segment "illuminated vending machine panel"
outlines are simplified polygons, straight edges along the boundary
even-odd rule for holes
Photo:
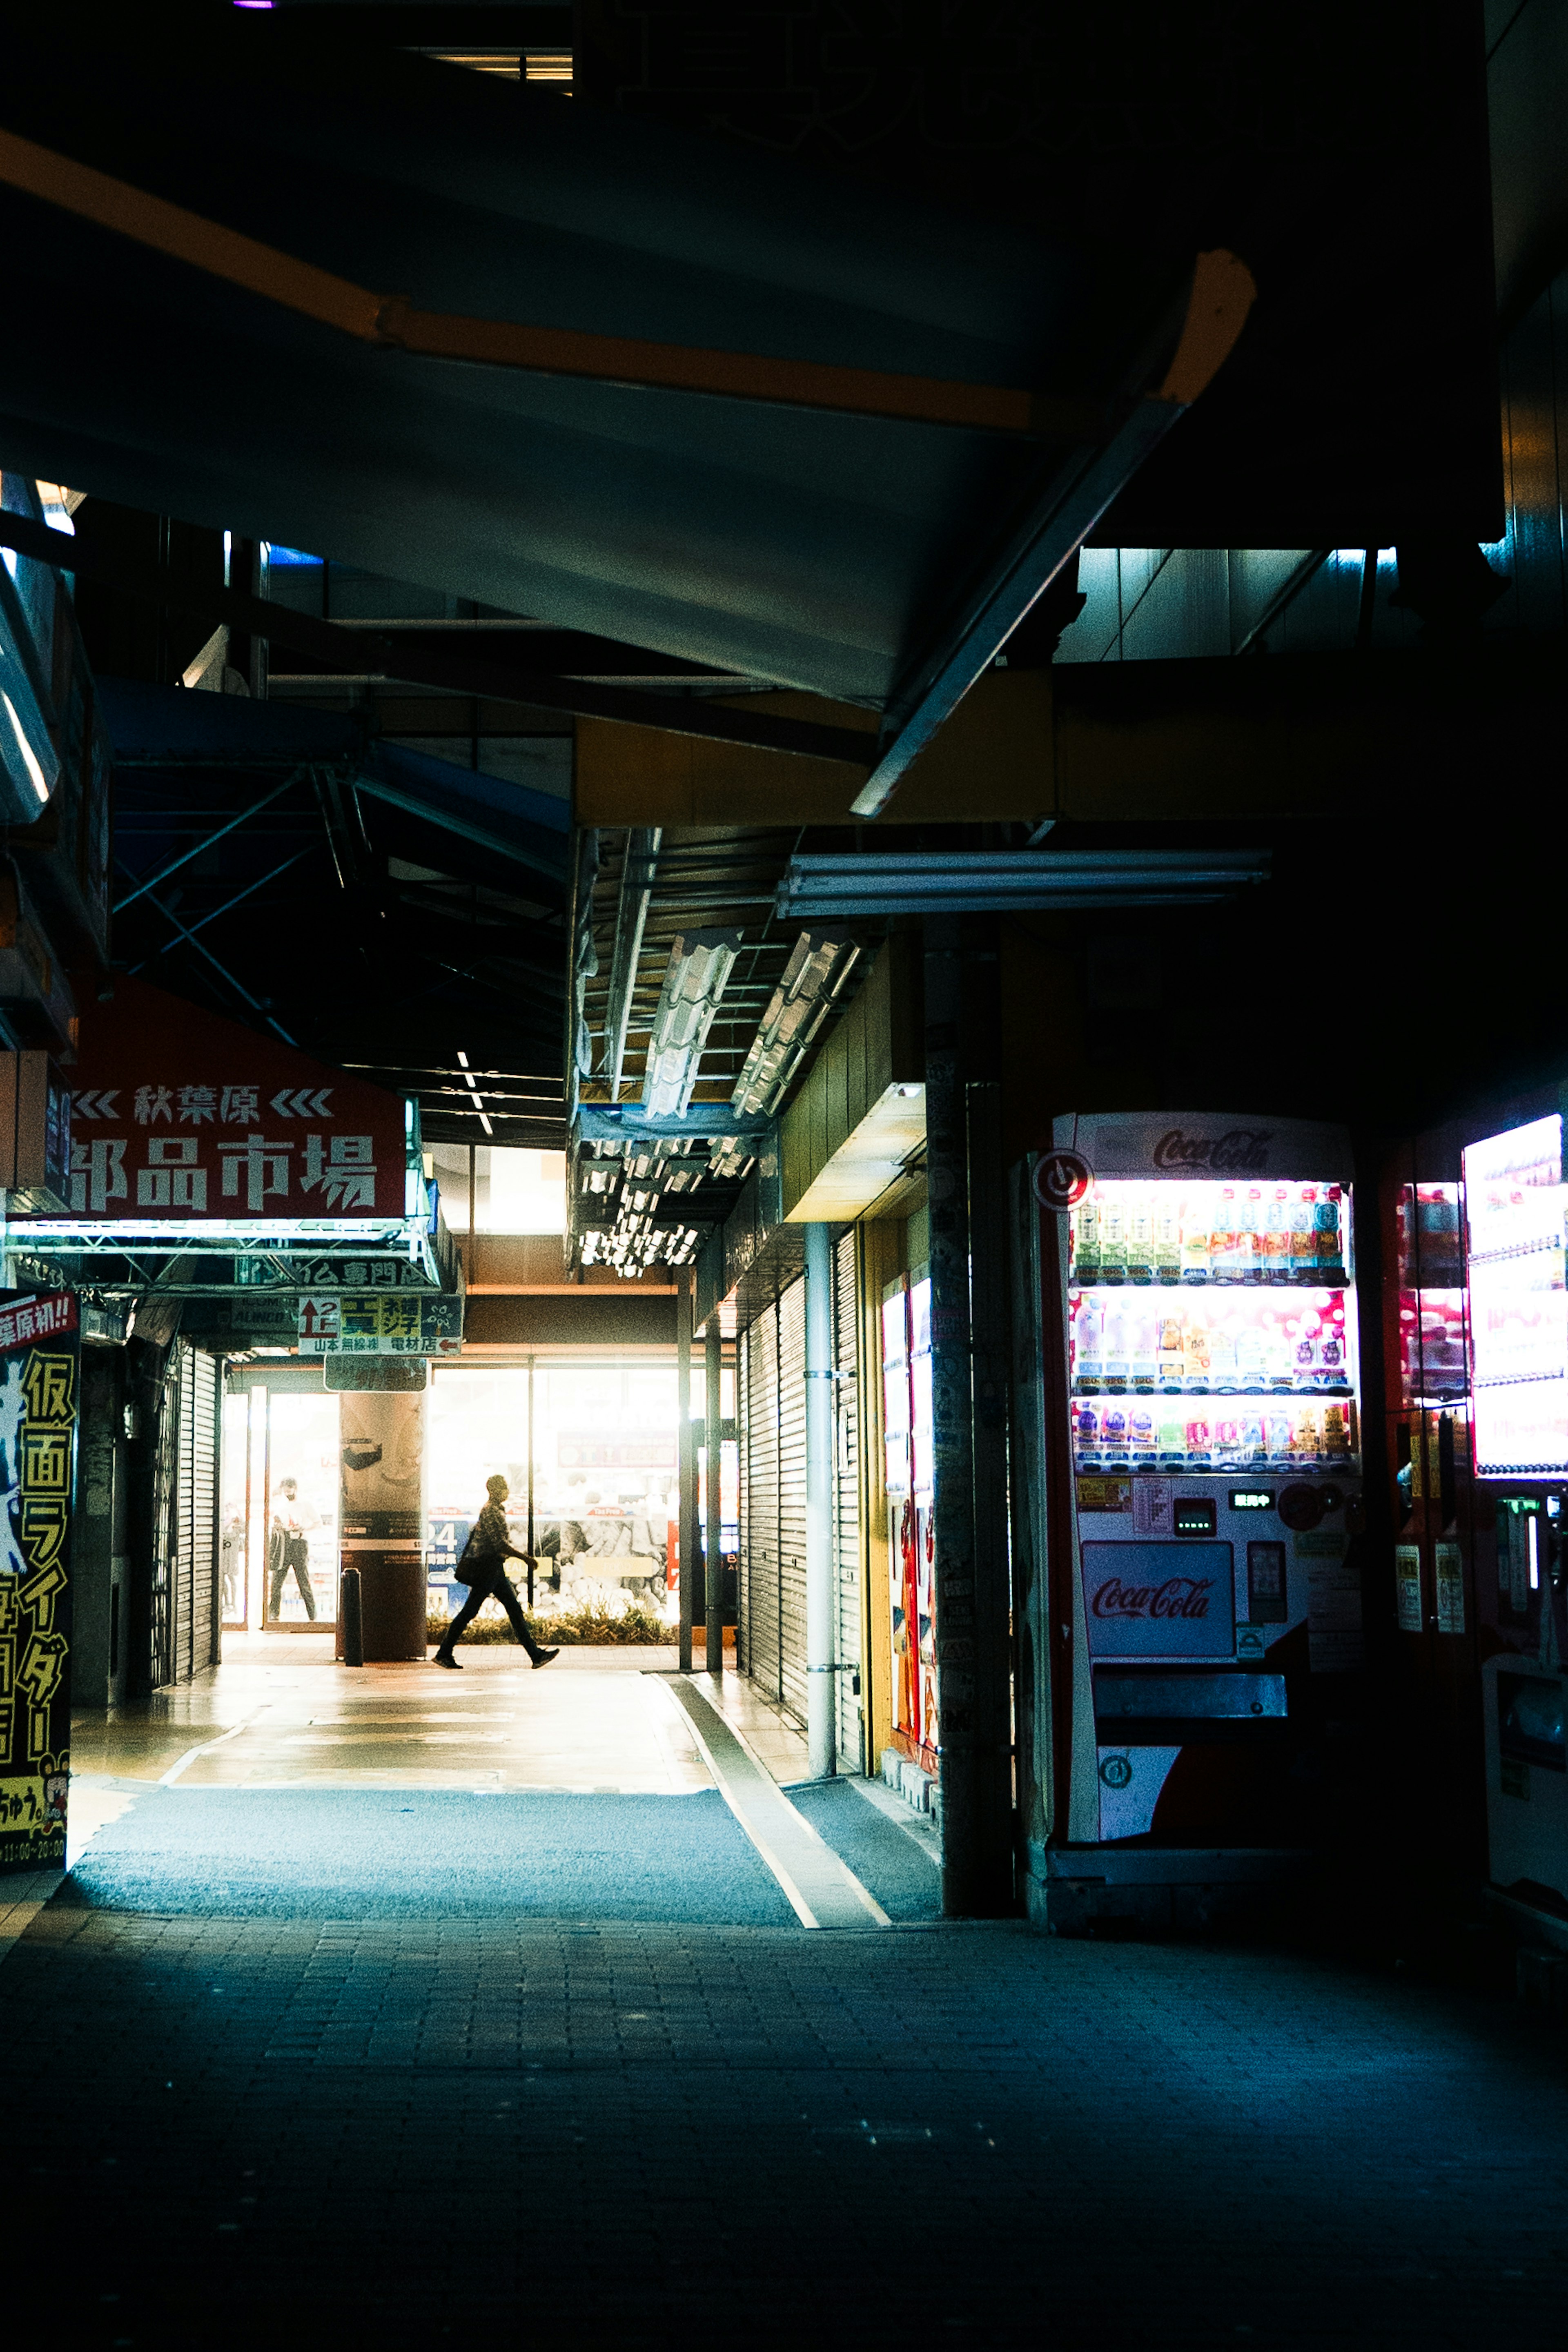
[[[934,1776],[937,1771],[938,1741],[935,1643],[933,1490],[934,1474],[931,1405],[931,1282],[922,1269],[910,1278],[901,1277],[884,1295],[881,1312],[883,1423],[889,1539],[893,1741],[898,1749]]]
[[[1390,1466],[1394,1478],[1395,1592],[1398,1626],[1403,1633],[1466,1636],[1468,1627],[1466,1559],[1473,1536],[1470,1505],[1470,1354],[1464,1250],[1464,1189],[1461,1181],[1411,1178],[1393,1185],[1394,1346],[1388,1360]],[[1440,1139],[1418,1139],[1412,1157],[1447,1155]]]
[[[1478,1517],[1489,1517],[1493,1535],[1495,1591],[1479,1588],[1479,1601],[1497,1646],[1482,1666],[1489,1868],[1493,1883],[1537,1901],[1542,1887],[1568,1903],[1568,1750],[1563,1740],[1568,1623],[1564,1612],[1564,1534],[1568,1528],[1568,1294],[1564,1276],[1565,1207],[1562,1117],[1554,1113],[1475,1143],[1463,1153]]]
[[[1056,1125],[1067,1232],[1067,1355],[1078,1564],[1091,1675],[1100,1838],[1269,1835],[1265,1791],[1288,1770],[1296,1675],[1353,1671],[1363,1664],[1360,1570],[1352,1544],[1362,1525],[1360,1408],[1348,1138],[1341,1130],[1308,1122],[1183,1113],[1068,1118]]]

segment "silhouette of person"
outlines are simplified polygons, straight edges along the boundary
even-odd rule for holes
[[[434,1663],[448,1669],[460,1670],[452,1649],[489,1597],[500,1600],[517,1638],[527,1652],[535,1670],[547,1664],[560,1654],[556,1648],[542,1649],[535,1642],[502,1563],[508,1557],[527,1559],[529,1556],[511,1544],[503,1508],[510,1491],[506,1479],[498,1474],[487,1480],[488,1501],[473,1528],[454,1573],[458,1580],[468,1583],[468,1596],[437,1651]]]
[[[289,1572],[293,1573],[310,1621],[314,1622],[318,1613],[309,1564],[309,1548],[306,1530],[317,1523],[315,1513],[299,1502],[297,1482],[289,1476],[281,1480],[274,1505],[268,1549],[269,1589],[268,1616],[275,1621],[281,1613],[284,1584]]]

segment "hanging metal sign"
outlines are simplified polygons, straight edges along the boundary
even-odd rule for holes
[[[372,1292],[314,1292],[299,1297],[297,1311],[297,1344],[300,1356],[382,1355],[458,1356],[462,1347],[462,1298],[449,1294],[383,1289]]]

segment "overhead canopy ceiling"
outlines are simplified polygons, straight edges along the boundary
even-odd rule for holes
[[[0,190],[7,257],[7,332],[0,365],[0,451],[7,463],[138,507],[328,553],[608,638],[885,708],[944,658],[986,573],[1081,481],[1125,419],[1117,399],[1159,386],[1181,327],[1195,257],[1149,264],[857,187],[706,137],[617,117],[410,55],[309,51],[309,17],[202,10],[200,40],[175,9],[132,27],[64,8],[8,29],[0,129],[362,288],[443,314],[1021,391],[1067,404],[1038,434],[983,431],[479,364],[375,347],[9,185]],[[1069,541],[1138,461],[1134,448],[1079,508]]]

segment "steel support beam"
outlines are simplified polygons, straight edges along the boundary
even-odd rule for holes
[[[590,1141],[678,1141],[686,1138],[721,1139],[731,1137],[742,1138],[760,1147],[773,1136],[776,1122],[763,1118],[738,1115],[726,1105],[693,1103],[685,1114],[668,1118],[649,1118],[637,1103],[621,1106],[579,1102],[573,1115],[580,1139]]]
[[[12,513],[0,513],[0,543],[28,558],[260,638],[311,654],[327,670],[363,676],[369,664],[392,679],[671,732],[846,763],[863,772],[874,757],[874,739],[866,732],[727,708],[711,699],[604,686],[529,671],[479,656],[466,639],[448,654],[425,649],[410,659],[395,635],[323,622],[243,592],[192,580],[161,564],[125,560],[96,551],[87,529],[68,541],[49,527]]]
[[[219,841],[269,806],[310,773],[309,769],[302,767],[241,813],[203,837],[194,847],[172,860],[149,879],[140,883],[124,897],[114,903],[112,912],[117,915],[141,897],[159,887],[184,866],[203,854]]]
[[[1250,274],[1233,254],[1217,251],[1198,256],[1176,349],[1162,383],[1131,403],[1107,435],[1081,436],[1074,458],[1054,468],[1034,508],[995,559],[965,593],[934,643],[889,699],[876,764],[851,808],[859,818],[879,815],[908,770],[1082,543],[1118,495],[1211,380],[1239,336],[1257,292]]]
[[[723,1666],[723,1581],[721,1468],[721,1340],[719,1318],[714,1314],[705,1325],[706,1457],[704,1553],[705,1562],[704,1622],[705,1626],[705,1669],[710,1675],[721,1676]]]

